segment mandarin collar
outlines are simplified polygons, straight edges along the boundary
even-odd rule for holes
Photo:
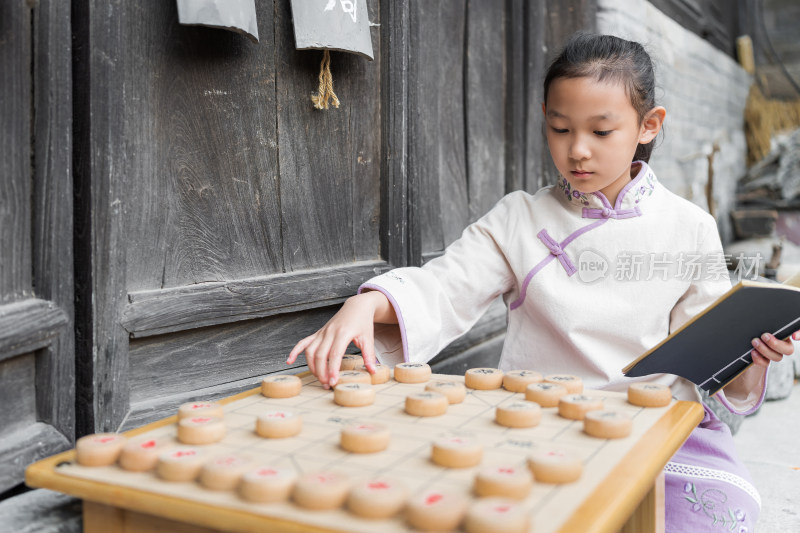
[[[627,218],[641,215],[641,207],[652,194],[656,187],[657,179],[651,168],[644,161],[635,161],[631,166],[640,165],[639,172],[620,192],[613,207],[602,192],[585,193],[573,188],[564,177],[560,176],[555,187],[560,197],[573,207],[581,210],[584,218]]]

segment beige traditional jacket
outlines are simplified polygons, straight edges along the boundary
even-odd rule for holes
[[[698,400],[696,387],[684,379],[665,374],[632,379],[624,377],[621,370],[731,288],[715,220],[706,211],[663,188],[648,165],[638,162],[640,169],[612,206],[601,192],[585,194],[571,188],[565,179],[532,195],[519,191],[505,196],[490,212],[465,229],[461,237],[447,248],[444,254],[421,267],[398,268],[368,281],[359,290],[380,290],[390,299],[398,318],[398,326],[376,325],[376,348],[380,362],[390,365],[405,361],[427,362],[451,342],[468,331],[497,297],[502,297],[508,309],[508,328],[499,365],[502,370],[533,369],[545,374],[566,373],[581,375],[587,388],[624,391],[630,382],[645,380],[669,385],[677,399]],[[747,390],[721,399],[735,412],[749,412],[762,402],[766,376],[766,371]]]

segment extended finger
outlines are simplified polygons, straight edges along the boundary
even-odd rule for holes
[[[754,348],[754,350],[767,359],[771,361],[778,362],[783,358],[782,354],[778,353],[773,350],[766,344],[761,340],[756,338],[752,340],[752,344]]]
[[[374,347],[373,335],[365,335],[359,338],[359,346],[362,352],[362,356],[365,366],[370,373],[375,373],[376,357]]]
[[[320,342],[321,341],[319,331],[314,337],[310,345],[305,349],[307,364],[311,373],[319,378],[317,371],[316,364],[316,356]]]
[[[297,343],[290,353],[286,361],[287,364],[293,364],[297,358],[315,338],[315,335],[310,335]]]
[[[318,379],[325,389],[329,389],[328,374],[327,354],[323,351],[319,350],[315,356],[316,375]]]
[[[761,340],[766,343],[767,346],[775,352],[784,355],[790,355],[793,351],[793,343],[789,340],[781,340],[768,333],[764,333],[761,337]]]
[[[328,358],[329,366],[328,372],[329,374],[329,382],[331,386],[335,386],[338,381],[338,377],[342,359],[346,349],[349,344],[351,339],[347,336],[343,336],[333,342]]]
[[[755,349],[751,351],[751,355],[753,362],[756,366],[763,367],[768,367],[770,361],[763,356],[757,351]]]
[[[332,336],[328,333],[318,347],[315,362],[317,366],[317,377],[325,388],[329,388],[330,384],[329,379],[329,363],[328,359],[332,342]]]

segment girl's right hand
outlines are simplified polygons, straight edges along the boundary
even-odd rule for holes
[[[342,307],[321,329],[297,343],[290,353],[286,363],[292,364],[304,350],[309,369],[326,388],[334,386],[338,380],[340,364],[347,347],[352,341],[361,351],[365,366],[370,373],[375,373],[374,330],[374,322],[391,323],[397,322],[394,310],[386,296],[378,291],[368,291],[349,298]]]

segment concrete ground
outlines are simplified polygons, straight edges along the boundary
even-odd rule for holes
[[[757,533],[800,532],[800,383],[795,381],[794,389],[788,399],[765,402],[759,411],[754,415],[745,419],[734,439],[741,458],[750,470],[755,484],[762,498],[762,508],[758,524],[756,529]]]

